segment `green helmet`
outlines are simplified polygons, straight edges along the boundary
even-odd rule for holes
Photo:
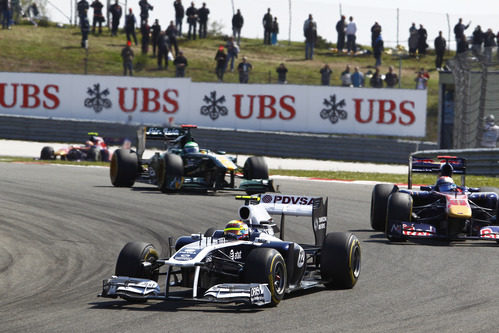
[[[199,152],[199,148],[198,144],[192,141],[190,141],[185,144],[183,149],[184,153],[197,153]]]

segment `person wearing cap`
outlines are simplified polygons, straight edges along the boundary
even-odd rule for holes
[[[495,119],[494,115],[490,114],[485,119],[485,123],[483,129],[482,138],[480,144],[481,148],[496,148],[496,144],[499,138],[499,126],[495,124]]]
[[[173,62],[176,68],[176,77],[184,77],[185,75],[185,69],[188,65],[188,62],[186,58],[183,54],[183,52],[179,50],[178,54],[175,58],[174,62]]]
[[[224,74],[226,68],[227,56],[224,50],[224,46],[220,46],[215,56],[215,59],[217,63],[216,68],[216,74],[219,82],[223,82],[223,78]]]
[[[245,56],[242,58],[242,62],[238,65],[239,79],[240,83],[248,83],[249,81],[249,74],[252,69],[252,65],[248,62],[247,63],[247,59]]]
[[[134,53],[132,49],[131,48],[131,41],[127,41],[127,42],[126,46],[122,49],[121,56],[123,60],[124,76],[128,75],[127,74],[127,70],[129,72],[130,76],[133,76],[133,63]]]

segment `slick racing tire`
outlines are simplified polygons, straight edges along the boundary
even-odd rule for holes
[[[207,229],[205,233],[204,234],[205,237],[212,237],[214,234],[218,229],[214,227],[210,227],[212,228]]]
[[[49,146],[46,146],[42,148],[40,156],[40,160],[53,160],[55,159],[55,155],[54,150],[53,148]]]
[[[269,177],[268,167],[264,158],[260,156],[254,156],[248,158],[245,162],[243,169],[243,177],[246,179],[268,179]]]
[[[179,155],[167,153],[162,157],[164,158],[160,162],[160,164],[157,177],[158,177],[158,187],[163,193],[172,192],[180,190],[182,185],[183,171],[183,163],[182,159]]]
[[[385,234],[388,240],[394,242],[398,242],[405,241],[405,238],[394,235],[390,232],[394,223],[397,223],[401,221],[411,221],[412,209],[412,205],[413,201],[411,196],[407,193],[396,192],[391,194],[388,200],[387,211],[387,219],[385,231]]]
[[[117,149],[113,154],[110,166],[110,176],[111,182],[113,186],[120,187],[130,187],[134,184],[138,171],[139,162],[137,154],[129,149]]]
[[[72,149],[67,153],[67,157],[66,157],[68,161],[76,161],[81,160],[82,156],[83,155],[81,151],[77,149]]]
[[[320,272],[326,288],[333,289],[351,289],[356,283],[360,275],[361,263],[361,252],[360,243],[357,237],[353,233],[337,232],[326,234],[321,251],[320,260]]]
[[[373,189],[372,193],[371,202],[371,211],[370,216],[371,226],[374,230],[379,231],[384,231],[385,229],[386,219],[387,203],[389,195],[396,190],[395,186],[392,184],[376,184]]]
[[[271,306],[277,306],[283,297],[287,286],[287,268],[283,257],[277,250],[269,248],[256,248],[250,251],[247,257],[243,272],[243,281],[246,283],[267,283],[271,293]]]
[[[88,151],[87,156],[87,160],[89,161],[96,162],[101,160],[101,155],[100,150],[98,147],[92,146]]]

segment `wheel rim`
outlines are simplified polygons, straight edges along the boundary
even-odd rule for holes
[[[356,278],[358,278],[360,274],[361,260],[361,255],[360,248],[357,243],[357,245],[354,247],[351,260],[351,267],[353,275]]]
[[[279,294],[283,293],[285,286],[285,275],[284,267],[282,263],[278,262],[275,269],[274,280],[274,284],[273,282],[275,294]]]

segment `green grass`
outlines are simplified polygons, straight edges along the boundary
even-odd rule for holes
[[[2,58],[0,65],[0,71],[11,72],[28,72],[84,74],[86,51],[80,47],[81,35],[76,27],[36,27],[29,25],[19,25],[10,30],[0,30],[0,47]],[[316,85],[320,83],[319,69],[327,62],[333,70],[332,85],[340,85],[340,75],[346,65],[359,66],[364,73],[371,69],[375,59],[370,55],[354,56],[333,53],[329,48],[334,45],[321,42],[316,51],[315,59],[311,61],[304,61],[304,43],[292,42],[289,46],[286,41],[276,46],[263,45],[262,40],[242,39],[240,56],[236,61],[236,66],[243,55],[247,56],[254,68],[250,78],[250,83],[274,83],[278,80],[275,70],[280,63],[284,62],[288,69],[288,83],[295,84]],[[122,75],[122,66],[120,52],[126,41],[124,33],[112,38],[105,28],[105,33],[99,36],[89,35],[88,74],[111,75]],[[224,36],[212,36],[208,38],[194,41],[180,40],[179,45],[190,63],[185,74],[197,82],[216,82],[214,57],[218,46],[225,44]],[[424,140],[437,141],[438,76],[436,72],[430,71],[431,76],[428,87],[427,134]],[[420,59],[411,58],[402,60],[402,71],[401,82],[402,88],[415,89],[415,72],[422,67],[429,69],[434,68],[434,56],[430,55]],[[154,77],[173,77],[175,73],[172,65],[168,70],[157,70],[156,59],[146,55],[144,69],[135,72],[135,76]],[[389,65],[395,66],[397,74],[399,61],[396,56],[385,54],[382,60],[382,73],[386,73]],[[226,72],[225,82],[239,82],[237,73]],[[138,31],[139,46],[133,46],[136,56],[140,55],[140,34]]]

